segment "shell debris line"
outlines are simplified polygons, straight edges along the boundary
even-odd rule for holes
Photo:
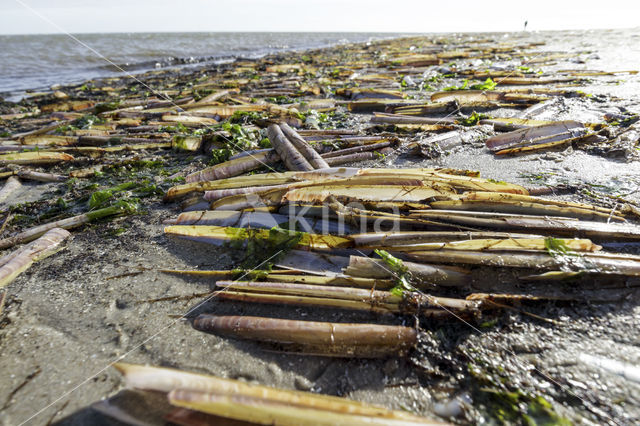
[[[0,285],[9,299],[14,279],[35,262],[53,254],[68,237],[97,225],[117,234],[130,215],[143,215],[163,202],[176,214],[164,218],[164,238],[181,245],[183,238],[221,247],[238,259],[234,269],[164,269],[173,276],[206,278],[212,301],[190,310],[180,327],[209,341],[231,342],[286,358],[301,355],[335,360],[400,360],[424,377],[443,379],[453,361],[432,356],[436,333],[475,333],[507,315],[521,315],[554,328],[559,318],[542,314],[539,307],[606,303],[629,298],[640,285],[640,213],[638,193],[613,192],[587,181],[550,179],[559,173],[502,178],[500,161],[524,162],[544,156],[590,155],[611,166],[639,164],[638,106],[604,111],[601,105],[614,105],[614,96],[586,93],[587,86],[637,75],[637,71],[591,70],[572,65],[577,53],[545,51],[544,42],[463,36],[446,39],[433,36],[373,41],[180,70],[160,70],[138,76],[105,78],[28,96],[18,103],[0,103],[0,176],[6,181],[0,193],[2,211]],[[607,421],[612,412],[570,398],[562,387],[546,393],[521,390],[471,353],[457,354],[456,380],[468,389],[448,402],[391,409],[311,392],[293,391],[178,370],[129,364],[116,365],[130,388],[95,405],[95,410],[129,424],[138,424],[126,398],[162,401],[147,407],[163,412],[161,420],[183,425],[212,424],[222,418],[254,424],[432,424],[473,422],[479,415],[496,423],[569,424],[588,412],[594,422]],[[485,164],[496,164],[495,174],[476,171],[480,154]],[[237,306],[234,315],[216,313],[217,305]],[[325,320],[301,312],[332,312]],[[467,154],[470,166],[452,160]],[[179,358],[163,362],[181,366]]]

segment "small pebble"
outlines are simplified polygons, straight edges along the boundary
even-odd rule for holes
[[[300,376],[299,376],[295,378],[294,383],[296,389],[304,391],[309,391],[312,389],[313,385],[311,381],[304,377]]]

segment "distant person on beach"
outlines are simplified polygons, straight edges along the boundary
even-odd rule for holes
[[[524,24],[524,31],[526,31],[528,23],[527,19]]]

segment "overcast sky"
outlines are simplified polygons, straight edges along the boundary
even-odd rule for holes
[[[617,0],[610,2],[547,0],[433,1],[421,0],[211,0],[0,0],[0,34],[56,33],[60,30],[23,5],[27,5],[66,31],[74,33],[100,32],[251,31],[337,31],[383,32],[510,31],[521,30],[526,19],[530,30],[545,30],[638,27],[638,1]]]

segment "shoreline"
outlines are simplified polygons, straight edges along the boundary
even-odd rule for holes
[[[78,78],[66,77],[64,81],[57,81],[51,85],[45,85],[9,90],[0,90],[0,98],[4,97],[6,101],[16,102],[29,97],[31,93],[46,93],[54,91],[49,87],[74,87],[90,81],[116,77],[139,76],[155,71],[162,70],[186,72],[195,72],[201,68],[247,60],[258,60],[270,55],[289,52],[294,53],[310,50],[328,48],[353,43],[362,43],[367,41],[337,41],[315,45],[279,48],[273,48],[266,45],[262,47],[255,47],[252,52],[244,53],[239,49],[237,54],[227,53],[199,56],[171,56],[157,57],[149,59],[144,54],[144,49],[138,53],[139,61],[115,64],[124,68],[124,72],[117,71],[112,64],[101,59],[103,65],[96,64],[89,69],[77,69]],[[288,35],[299,34],[286,32],[275,33],[271,32],[223,32],[205,33],[201,32],[185,33],[142,33],[83,33],[78,35],[95,37],[112,36],[154,36],[158,37],[168,35],[177,37],[183,34],[196,35],[230,35],[238,37],[249,34],[257,36]],[[304,35],[314,34],[325,36],[333,36],[351,34],[359,38],[365,35],[371,40],[383,40],[401,37],[405,35],[394,33],[390,37],[386,37],[380,33],[340,32],[331,33],[312,32]],[[33,35],[34,38],[51,36],[49,34]],[[24,35],[6,35],[1,37],[20,37]],[[96,56],[93,52],[88,52],[87,56]],[[67,37],[63,34],[52,34],[56,36]],[[74,70],[68,70],[67,73],[73,74]],[[94,72],[94,77],[89,76],[90,72]],[[111,72],[107,76],[104,72]],[[52,76],[50,80],[56,78]]]
[[[148,73],[160,70],[187,72],[194,72],[203,67],[236,62],[246,60],[258,60],[270,55],[281,53],[298,53],[334,47],[346,44],[356,43],[366,43],[366,41],[336,41],[316,46],[301,46],[292,48],[272,49],[266,47],[258,48],[255,52],[246,55],[225,53],[205,56],[171,56],[157,57],[143,61],[116,64],[125,67],[136,67],[131,70],[125,69],[124,73],[113,71],[108,75],[100,74],[99,69],[112,68],[111,64],[103,60],[101,65],[96,64],[92,67],[93,71],[77,69],[78,78],[67,76],[64,81],[50,79],[52,84],[37,85],[16,89],[12,89],[0,91],[0,98],[4,97],[6,101],[15,103],[28,98],[34,93],[47,93],[53,90],[49,87],[63,86],[68,87],[77,86],[89,81],[126,76],[130,73],[134,76],[142,76]],[[408,37],[425,37],[440,38],[466,36],[494,36],[507,37],[511,36],[520,37],[524,35],[539,36],[558,34],[582,33],[586,34],[597,33],[605,33],[615,31],[636,31],[637,27],[626,29],[553,30],[498,32],[474,32],[466,33],[462,32],[440,33],[377,33],[345,32],[311,32],[302,34],[325,35],[349,34],[354,35],[366,35],[370,37],[369,41],[391,40]],[[93,37],[135,35],[139,36],[162,35],[172,35],[177,36],[182,34],[195,35],[248,35],[264,36],[273,34],[284,35],[291,35],[300,33],[286,32],[179,32],[156,33],[138,32],[140,33],[80,33],[76,35]],[[20,34],[4,35],[0,37],[46,37],[51,36],[66,37],[63,33],[26,35]],[[141,65],[152,62],[163,65],[157,67]],[[166,60],[178,62],[174,64],[167,64]],[[66,70],[66,73],[73,74],[74,70]],[[90,72],[94,72],[94,77],[89,76]],[[90,51],[88,56],[95,56]]]

